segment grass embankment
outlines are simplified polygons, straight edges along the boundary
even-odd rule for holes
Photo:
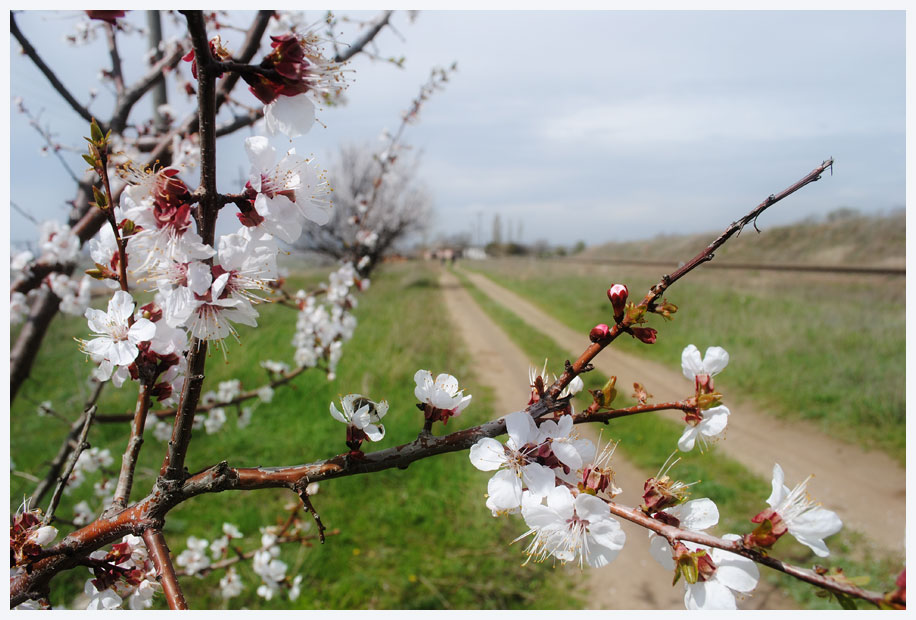
[[[766,507],[765,500],[770,494],[770,482],[757,478],[741,465],[727,458],[713,447],[702,454],[698,448],[688,453],[678,453],[681,460],[670,472],[670,477],[686,482],[699,481],[692,489],[691,498],[708,497],[715,502],[720,512],[720,521],[715,533],[745,533],[754,528],[748,519]],[[843,531],[827,540],[831,553],[829,561],[819,559],[805,547],[786,536],[775,547],[775,556],[800,566],[811,566],[814,562],[830,566],[842,566],[848,576],[867,575],[871,580],[867,588],[883,591],[893,589],[893,582],[900,569],[900,558],[876,557],[867,550],[859,535],[853,532]],[[629,461],[653,476],[675,449],[684,426],[652,414],[623,418],[603,428],[603,440],[620,441],[618,448]],[[569,355],[547,336],[534,331],[516,314],[492,300],[475,287],[459,272],[455,273],[485,312],[529,355],[536,359],[546,357],[553,362],[547,366],[559,372]],[[813,587],[768,569],[760,569],[765,578],[775,581],[804,606],[813,609],[832,609],[837,607],[836,603],[817,597]],[[583,376],[587,390],[600,388],[608,378],[595,370]],[[623,387],[615,402],[616,407],[636,404]],[[584,389],[577,400],[579,409],[589,406],[591,397]],[[629,502],[642,492],[625,489]]]
[[[694,342],[703,353],[708,345],[722,345],[730,354],[729,372],[716,382],[721,389],[751,397],[761,408],[787,418],[802,418],[815,422],[827,434],[869,448],[881,448],[902,464],[905,460],[905,291],[903,279],[895,277],[706,271],[701,268],[670,288],[666,297],[680,308],[670,324],[659,317],[650,317],[650,325],[660,330],[657,342],[649,347],[628,338],[618,341],[622,350],[670,365],[678,363],[684,346]],[[659,278],[658,268],[571,265],[560,262],[508,261],[465,262],[464,267],[479,270],[501,285],[525,297],[572,328],[586,333],[596,323],[610,323],[610,307],[603,290],[613,282],[625,283],[637,301]]]
[[[285,546],[281,558],[289,564],[288,576],[304,575],[301,597],[291,604],[283,594],[268,602],[254,595],[260,580],[245,562],[238,568],[247,589],[226,604],[218,595],[219,572],[203,579],[182,578],[185,594],[193,608],[555,608],[577,607],[566,574],[541,565],[521,566],[520,550],[507,544],[520,533],[516,523],[493,519],[484,504],[488,475],[471,467],[465,451],[413,463],[406,471],[395,470],[325,482],[313,501],[327,527],[341,532],[312,547]],[[295,380],[292,387],[278,388],[271,404],[259,404],[249,427],[238,430],[233,413],[223,431],[212,436],[196,430],[187,463],[191,472],[225,459],[237,466],[298,464],[346,452],[344,427],[328,415],[328,404],[343,394],[358,392],[390,403],[384,441],[365,447],[368,451],[414,440],[423,422],[415,404],[413,374],[420,368],[453,373],[474,399],[470,407],[448,425],[450,431],[485,421],[493,395],[475,383],[472,365],[453,331],[447,328],[445,310],[433,276],[423,266],[407,265],[379,272],[370,290],[359,296],[357,335],[347,344],[334,381],[329,382],[321,372],[309,372]],[[51,399],[56,409],[74,418],[85,396],[84,379],[89,369],[70,337],[87,333],[84,319],[57,319],[40,354],[32,377],[13,407],[11,453],[18,469],[41,475],[44,461],[52,456],[66,430],[64,424],[34,415],[36,401]],[[295,495],[278,489],[246,493],[228,492],[196,498],[168,514],[165,535],[175,556],[183,550],[188,536],[216,539],[223,521],[237,524],[246,536],[240,544],[246,550],[259,545],[258,527],[284,521]],[[205,389],[216,389],[218,382],[238,375],[246,389],[262,385],[265,375],[258,365],[261,359],[291,360],[295,312],[282,306],[261,307],[260,329],[241,332],[242,345],[230,345],[226,364],[218,352],[211,355]],[[149,489],[164,452],[164,445],[148,435],[140,461],[134,499]],[[93,445],[110,447],[116,460],[109,475],[116,475],[127,428],[99,425],[89,435]],[[89,574],[78,568],[55,579],[53,602],[69,606]],[[131,409],[132,392],[126,388],[108,392],[100,409],[107,412]],[[64,500],[58,515],[68,519],[77,500],[91,498],[92,478]],[[14,476],[10,495],[13,509],[32,485]],[[156,607],[165,606],[160,595]]]
[[[821,219],[810,219],[789,225],[771,227],[764,224],[768,214],[762,215],[760,223],[762,230],[759,234],[748,229],[746,233],[733,238],[717,252],[717,262],[727,263],[804,264],[847,266],[863,266],[903,268],[905,264],[906,235],[905,210],[901,209],[882,215],[868,215],[841,209]],[[649,260],[678,262],[691,257],[718,235],[717,230],[695,235],[668,235],[645,241],[613,242],[589,248],[582,253],[583,258],[614,260]]]

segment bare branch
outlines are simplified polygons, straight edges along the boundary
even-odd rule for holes
[[[131,429],[131,434],[125,451],[122,457],[122,462],[119,476],[111,506],[103,513],[103,517],[123,509],[128,503],[132,486],[137,461],[143,442],[143,436],[147,414],[149,409],[150,401],[149,389],[151,383],[147,381],[141,381],[137,398],[136,409]]]
[[[347,61],[358,53],[375,38],[378,34],[388,23],[393,11],[389,10],[384,12],[372,23],[368,29],[348,46],[346,50],[335,55],[334,62],[341,63]]]
[[[124,91],[124,83],[120,55],[117,47],[117,43],[114,24],[106,23],[105,28],[106,37],[112,64],[112,68],[110,74],[114,83],[117,99],[120,100]]]
[[[656,301],[669,286],[701,264],[712,259],[715,251],[720,247],[732,236],[737,233],[748,223],[755,220],[766,209],[812,182],[817,181],[825,170],[833,165],[833,159],[828,159],[803,178],[778,194],[771,195],[746,215],[733,223],[715,240],[692,259],[672,274],[663,276],[661,280],[651,288],[638,306],[650,312]],[[635,322],[627,315],[622,321],[613,326],[606,337],[590,345],[582,355],[550,387],[547,392],[549,398],[556,398],[575,376],[579,374],[594,357],[620,335],[628,330]]]
[[[43,520],[44,525],[49,524],[53,519],[54,514],[62,496],[64,489],[83,450],[90,446],[86,440],[97,409],[95,404],[84,413],[85,420],[75,448],[62,475],[59,479],[58,484],[52,497],[47,511]]]
[[[45,76],[51,84],[54,89],[62,96],[76,113],[88,122],[93,121],[93,116],[83,105],[78,102],[39,55],[35,49],[20,30],[15,20],[15,14],[11,11],[10,18],[10,31],[22,47],[27,56],[31,59],[36,66]]]
[[[188,607],[181,590],[170,555],[169,549],[162,533],[159,529],[152,528],[144,530],[142,536],[154,565],[170,609],[177,610],[186,610]]]
[[[84,413],[73,423],[58,452],[51,464],[48,472],[44,479],[40,482],[31,496],[31,505],[39,505],[47,492],[58,478],[64,464],[76,445],[78,445],[76,441],[85,422],[86,412],[96,404],[106,383],[96,381],[93,393],[83,407]]]

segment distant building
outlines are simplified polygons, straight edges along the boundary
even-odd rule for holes
[[[462,255],[465,258],[475,260],[484,260],[488,257],[484,249],[479,247],[468,247],[464,249]]]

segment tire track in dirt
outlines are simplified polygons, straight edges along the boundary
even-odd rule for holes
[[[528,376],[529,360],[519,347],[486,315],[452,273],[442,270],[440,281],[445,303],[475,363],[479,381],[494,389],[496,411],[492,417],[519,409],[529,400]],[[600,569],[586,569],[580,573],[577,566],[567,568],[576,573],[575,579],[584,589],[587,609],[683,609],[683,586],[671,587],[672,574],[660,566],[649,554],[648,536],[644,529],[624,521],[622,526],[627,535],[627,542],[617,559],[609,565]],[[649,476],[623,459],[620,455],[614,455],[614,465],[618,486],[624,489],[623,496],[629,503],[637,502],[644,482]],[[797,604],[763,580],[752,597],[738,604],[742,609],[784,609],[797,608]],[[595,442],[597,435],[589,425],[579,428]]]
[[[810,474],[816,474],[808,488],[811,495],[839,514],[846,528],[857,530],[886,552],[900,554],[905,547],[906,471],[886,455],[877,451],[867,452],[858,447],[826,436],[806,421],[788,421],[756,411],[752,403],[729,396],[727,371],[716,379],[717,389],[726,395],[725,403],[731,412],[726,440],[718,442],[717,448],[768,482],[771,478],[773,463],[778,462],[786,473],[787,481],[794,484]],[[622,353],[611,345],[592,361],[601,373],[618,377],[618,385],[628,390],[635,380],[643,383],[656,401],[677,400],[686,396],[690,388],[679,370]],[[481,274],[464,270],[463,274],[478,288],[495,301],[514,312],[531,327],[553,338],[574,360],[589,343],[586,335],[577,332],[550,316],[527,300],[497,284]],[[674,411],[661,414],[673,419],[681,419]],[[696,343],[702,352],[707,345],[716,343]]]

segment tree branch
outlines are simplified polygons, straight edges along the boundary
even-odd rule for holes
[[[795,192],[820,178],[822,172],[833,165],[833,159],[828,159],[803,178],[778,194],[771,195],[746,215],[733,223],[716,239],[692,259],[672,274],[663,276],[661,280],[651,288],[638,306],[650,312],[656,300],[675,282],[701,264],[713,259],[714,251],[720,247],[732,236],[737,233],[747,224],[755,220],[766,209]],[[621,334],[629,329],[635,322],[627,315],[623,320],[612,327],[608,336],[592,344],[547,390],[548,398],[556,398],[559,394],[582,370],[595,356]]]
[[[88,122],[93,121],[93,116],[83,105],[78,102],[57,77],[47,64],[43,60],[21,31],[15,21],[15,14],[11,12],[10,17],[10,31],[22,47],[25,53],[45,76],[51,84],[54,89],[62,96],[76,113]],[[103,132],[108,129],[103,127]]]
[[[665,537],[669,541],[688,541],[734,553],[811,584],[834,592],[865,600],[879,607],[885,602],[885,594],[866,590],[849,583],[842,582],[825,575],[820,575],[810,570],[801,568],[776,559],[758,550],[745,547],[741,540],[729,541],[701,532],[688,530],[665,524],[648,516],[640,510],[624,506],[607,500],[611,513]]]
[[[83,407],[83,412],[71,426],[68,434],[65,438],[57,454],[51,464],[48,472],[44,479],[40,482],[31,496],[31,505],[39,505],[42,501],[44,496],[58,478],[62,468],[68,457],[78,444],[77,439],[84,425],[88,410],[96,404],[106,383],[96,381],[92,395]]]
[[[111,505],[103,514],[103,518],[124,508],[128,504],[138,457],[143,443],[143,435],[150,402],[149,388],[151,383],[145,380],[140,383],[135,412],[131,429],[131,434],[125,451],[122,457],[122,462],[119,477]]]
[[[169,549],[162,533],[159,529],[152,528],[144,530],[142,536],[154,565],[170,609],[175,610],[187,610],[188,606],[183,596],[171,558]]]
[[[62,475],[59,479],[58,484],[52,497],[43,521],[45,525],[49,524],[53,519],[54,514],[62,496],[64,489],[83,450],[89,447],[87,440],[88,433],[93,421],[97,408],[93,404],[84,414],[85,420],[75,448]]]
[[[358,53],[375,38],[378,34],[388,23],[393,11],[389,10],[381,14],[369,28],[360,36],[349,45],[347,49],[342,52],[335,55],[334,62],[341,63],[347,61]]]

